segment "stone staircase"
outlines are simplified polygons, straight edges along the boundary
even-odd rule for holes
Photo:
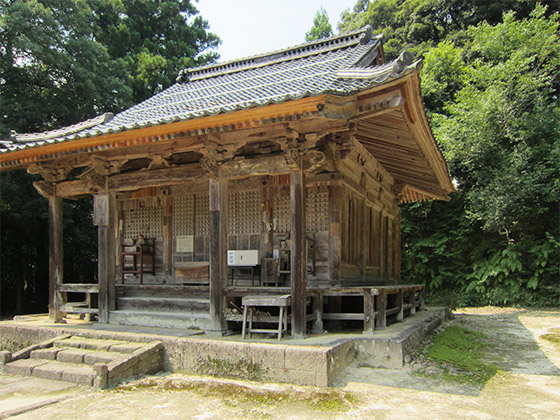
[[[0,352],[0,368],[4,373],[23,376],[33,376],[46,379],[66,381],[99,389],[110,387],[118,382],[141,375],[155,373],[161,370],[163,361],[163,346],[161,342],[141,343],[63,335],[28,347],[15,353],[5,352]]]
[[[116,310],[109,312],[109,323],[117,325],[136,325],[163,328],[200,329],[211,329],[212,325],[209,318],[210,306],[208,292],[195,294],[190,287],[162,285],[146,285],[131,287],[127,285],[117,285],[116,290],[117,295],[116,304]]]

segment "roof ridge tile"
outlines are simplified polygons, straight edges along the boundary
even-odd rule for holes
[[[190,69],[186,68],[182,70],[176,80],[178,83],[203,79],[260,67],[309,56],[349,47],[358,44],[366,44],[374,38],[379,42],[381,36],[372,37],[372,26],[366,25],[365,27],[352,31],[317,40],[270,52],[200,67]]]

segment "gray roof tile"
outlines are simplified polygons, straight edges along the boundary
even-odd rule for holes
[[[376,58],[375,51],[380,47],[381,37],[372,37],[370,26],[357,31],[249,58],[193,69],[184,70],[178,78],[178,82],[160,93],[110,118],[106,115],[72,126],[50,132],[12,136],[11,142],[0,142],[0,152],[7,152],[44,145],[47,139],[49,143],[67,141],[207,116],[329,93],[340,95],[348,95],[401,76],[409,71],[410,57],[403,55],[393,62],[371,67],[371,62],[364,64],[364,60],[371,61]]]

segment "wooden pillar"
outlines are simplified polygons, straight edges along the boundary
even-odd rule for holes
[[[397,315],[397,321],[402,322],[404,319],[404,294],[402,289],[398,291],[397,300],[397,306],[399,309],[399,311]]]
[[[372,289],[364,289],[363,297],[364,299],[364,329],[363,334],[369,335],[373,335],[375,328],[375,320],[376,316],[375,313],[375,297],[371,290]]]
[[[377,329],[385,329],[387,324],[386,323],[387,296],[386,292],[381,289],[379,293],[376,297],[376,310],[378,314],[377,323]]]
[[[172,219],[173,203],[173,198],[169,194],[168,190],[166,190],[167,194],[164,195],[163,200],[163,272],[168,280],[172,274],[172,258],[173,248],[172,237],[173,223]]]
[[[209,274],[210,278],[210,310],[211,330],[214,332],[223,333],[226,329],[226,325],[224,316],[225,302],[225,297],[224,290],[227,280],[227,237],[228,181],[221,174],[221,170],[218,168],[218,177],[209,179],[209,228],[210,268]]]
[[[313,295],[312,299],[313,299],[312,303],[314,318],[315,318],[313,323],[312,330],[312,334],[321,334],[324,332],[323,323],[323,295],[322,291],[319,291]]]
[[[292,315],[292,335],[296,337],[302,337],[306,335],[306,264],[307,260],[306,251],[306,233],[305,200],[305,176],[302,169],[293,169],[290,174],[291,220],[291,273]]]
[[[263,195],[263,226],[261,238],[261,249],[266,256],[271,256],[273,252],[273,231],[272,227],[273,223],[273,210],[272,206],[273,194],[271,194],[271,187],[267,185],[262,189]],[[266,181],[268,185],[268,181]]]
[[[53,322],[63,322],[63,314],[59,311],[59,307],[63,304],[61,294],[58,289],[58,286],[63,283],[63,215],[62,198],[55,195],[48,196],[49,204],[49,320]]]
[[[366,278],[367,252],[368,248],[369,249],[367,244],[369,227],[369,219],[367,216],[367,206],[365,200],[361,200],[359,208],[361,216],[360,220],[361,220],[359,227],[361,229],[360,234],[360,278],[364,281]]]
[[[394,279],[394,266],[393,262],[394,252],[394,234],[393,230],[394,224],[394,219],[388,216],[387,221],[387,244],[386,249],[387,247],[386,253],[387,252],[386,267],[387,279]]]
[[[401,209],[397,208],[397,215],[394,221],[395,226],[394,227],[395,238],[394,249],[394,275],[396,283],[400,284],[401,280],[400,276],[401,272],[401,221],[400,210]]]
[[[379,280],[386,280],[386,258],[387,246],[385,233],[386,225],[386,218],[383,211],[380,211],[379,214]]]
[[[341,223],[342,219],[341,215],[342,209],[342,194],[341,187],[338,183],[338,180],[336,185],[329,185],[328,190],[329,193],[328,202],[330,230],[329,231],[329,253],[328,264],[329,282],[331,286],[340,286],[341,282],[341,258],[342,252],[341,229]]]
[[[98,195],[94,197],[94,223],[98,228],[98,279],[99,293],[98,297],[99,311],[99,323],[109,323],[109,312],[116,309],[116,293],[115,289],[116,261],[117,256],[116,247],[117,230],[116,225],[117,207],[115,195],[112,193],[108,193]]]

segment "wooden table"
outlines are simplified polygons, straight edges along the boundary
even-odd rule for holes
[[[281,340],[283,332],[287,332],[287,322],[288,308],[291,303],[291,296],[288,294],[284,295],[250,295],[242,297],[242,304],[244,308],[243,315],[242,338],[244,340],[247,332],[251,338],[251,333],[277,333],[278,337],[278,340]],[[279,307],[278,325],[278,329],[257,329],[253,328],[253,323],[254,311],[256,307]],[[271,320],[265,322],[276,322],[276,317],[270,316]],[[248,329],[247,327],[247,321],[249,319]]]

